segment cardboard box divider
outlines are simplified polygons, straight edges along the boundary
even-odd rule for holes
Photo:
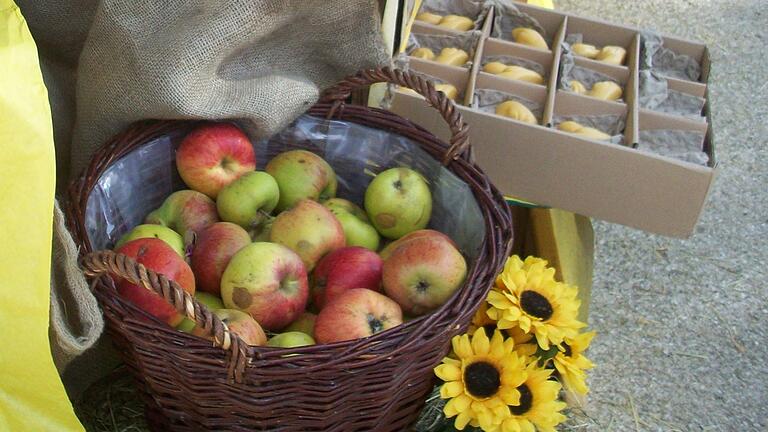
[[[516,57],[532,61],[542,66],[545,72],[543,77],[547,78],[554,67],[554,57],[553,52],[535,49],[524,45],[499,39],[489,38],[485,42],[480,63],[481,69],[484,63],[486,63],[488,58],[492,56],[505,55]]]
[[[417,71],[436,78],[455,86],[459,93],[459,98],[454,102],[461,105],[467,105],[466,100],[466,92],[468,87],[470,74],[469,69],[457,66],[453,66],[443,65],[435,62],[417,58],[412,58],[409,60],[411,68]],[[403,93],[401,89],[397,89],[398,92]]]
[[[476,160],[503,193],[523,200],[554,207],[668,236],[685,237],[692,233],[717,173],[715,147],[712,141],[711,110],[706,82],[710,71],[709,53],[705,45],[664,35],[664,46],[701,62],[701,83],[669,78],[670,88],[705,98],[704,113],[707,123],[640,109],[637,104],[640,30],[517,3],[518,9],[538,19],[551,35],[551,52],[535,49],[504,40],[489,38],[494,10],[490,8],[470,69],[452,67],[412,58],[411,68],[458,85],[464,83],[465,105],[457,108],[470,126],[470,138]],[[615,66],[577,57],[577,63],[625,80],[624,103],[598,100],[558,89],[562,44],[566,34],[583,33],[585,42],[600,45],[621,45],[628,49],[625,66]],[[710,158],[709,166],[702,166],[634,149],[640,130],[663,129],[706,131],[703,148]],[[471,108],[475,88],[492,88],[537,101],[545,94],[543,126],[526,124]],[[581,138],[551,128],[554,114],[625,114],[625,146]],[[551,58],[547,88],[481,73],[482,60],[486,55],[515,55],[533,60]],[[449,139],[449,131],[438,115],[420,99],[408,94],[397,93],[391,104],[391,110],[422,125],[444,139]],[[503,39],[511,39],[511,35],[503,35]]]

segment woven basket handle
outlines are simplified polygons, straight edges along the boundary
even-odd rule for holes
[[[333,103],[329,116],[332,116],[344,103],[353,90],[369,86],[375,83],[386,82],[409,88],[417,92],[425,98],[429,104],[437,109],[450,128],[452,134],[450,145],[445,154],[442,163],[446,165],[463,155],[468,155],[469,146],[468,125],[464,122],[461,114],[456,108],[455,104],[442,92],[435,90],[432,81],[418,74],[388,67],[364,70],[348,77],[325,91],[320,99],[321,103]]]
[[[246,344],[235,334],[230,331],[220,318],[210,312],[206,306],[201,304],[191,295],[185,291],[174,281],[169,280],[164,276],[149,269],[126,255],[107,250],[87,254],[81,261],[85,274],[90,277],[109,275],[116,278],[122,278],[133,284],[139,285],[159,295],[172,305],[176,311],[194,321],[196,325],[203,329],[206,335],[212,337],[214,346],[229,350],[232,354],[228,371],[231,380],[241,382],[246,362]]]

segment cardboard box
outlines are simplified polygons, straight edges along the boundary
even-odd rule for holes
[[[464,105],[457,107],[470,127],[470,136],[475,159],[502,192],[512,197],[609,221],[668,236],[687,237],[693,232],[717,172],[717,162],[712,137],[709,96],[706,84],[710,68],[708,48],[700,43],[664,36],[664,46],[699,61],[702,68],[700,83],[669,78],[669,88],[707,99],[703,113],[707,123],[640,109],[637,102],[640,42],[639,29],[517,3],[519,9],[540,21],[552,43],[551,51],[537,50],[510,41],[511,35],[490,39],[492,19],[486,21],[471,70],[454,70],[441,65],[414,61],[409,67],[456,84],[466,83]],[[559,89],[559,67],[562,54],[561,42],[571,33],[582,33],[584,42],[599,46],[618,45],[627,48],[627,59],[621,67],[583,58],[576,58],[575,64],[609,75],[625,86],[621,102],[603,101]],[[690,130],[705,134],[701,147],[710,159],[707,167],[635,149],[640,131],[655,129]],[[554,129],[553,118],[567,114],[617,114],[625,117],[624,145],[586,139]],[[530,125],[477,109],[472,97],[476,89],[489,88],[545,103],[540,125]],[[548,67],[545,87],[490,75],[481,71],[483,59],[488,56],[505,54],[523,57]],[[448,139],[450,133],[434,110],[426,106],[424,99],[396,92],[389,109]]]

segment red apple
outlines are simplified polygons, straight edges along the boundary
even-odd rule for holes
[[[249,345],[259,346],[263,346],[267,344],[267,337],[259,323],[246,313],[237,310],[229,309],[219,309],[213,312],[227,327],[231,332],[236,334],[245,342]],[[197,336],[213,339],[206,335],[201,327],[196,327],[191,333]]]
[[[438,231],[430,229],[424,229],[420,230],[414,231],[388,244],[379,254],[383,260],[386,260],[398,246],[413,239],[425,237],[432,237],[444,240],[448,242],[453,246],[456,247],[456,245],[450,237]]]
[[[333,214],[324,206],[314,201],[307,199],[302,199],[290,209],[279,214],[272,223],[270,234],[270,241],[284,245],[298,254],[304,262],[308,271],[312,270],[318,261],[327,253],[345,246],[346,242],[342,226]]]
[[[404,312],[410,315],[419,315],[434,310],[446,302],[463,283],[467,273],[466,261],[460,252],[449,242],[437,236],[422,236],[402,243],[394,249],[384,261],[382,276],[384,292],[401,306]]]
[[[191,233],[198,233],[219,220],[215,202],[202,193],[191,190],[180,190],[169,195],[160,207],[149,214],[146,218],[145,223],[162,225],[172,229],[181,235],[188,244]]]
[[[187,185],[191,188],[215,199],[222,188],[242,175],[256,168],[256,160],[253,147],[247,136],[236,126],[230,123],[208,123],[196,128],[185,137],[176,152],[176,163],[179,174]]]
[[[301,259],[297,254],[286,247],[275,243],[258,242],[247,245],[233,256],[223,274],[221,281],[221,296],[226,307],[247,312],[267,330],[278,331],[294,321],[305,309],[309,294],[306,269]]]
[[[220,289],[221,277],[231,258],[241,249],[252,242],[249,235],[241,226],[227,222],[218,222],[203,230],[198,236],[191,255],[190,263],[196,277],[197,289],[203,291],[220,296]]]
[[[132,258],[147,268],[152,270],[179,284],[183,290],[191,294],[195,294],[195,280],[191,269],[187,263],[165,242],[156,238],[141,238],[130,241],[119,247],[116,251]],[[164,299],[159,295],[140,285],[136,285],[121,279],[117,284],[117,290],[120,295],[152,315],[172,326],[178,325],[184,317],[180,314]]]
[[[366,337],[396,326],[402,323],[402,311],[396,302],[379,293],[363,288],[357,288],[346,291],[334,299],[321,311],[316,320],[314,331],[315,340],[320,344],[329,343]]]
[[[374,252],[363,247],[344,247],[331,252],[323,257],[318,263],[312,274],[312,287],[313,299],[317,307],[321,309],[334,298],[348,290],[356,288],[365,288],[375,291],[381,291],[382,259]]]

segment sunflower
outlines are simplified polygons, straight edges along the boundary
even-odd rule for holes
[[[440,389],[440,398],[449,399],[444,408],[444,413],[447,418],[456,417],[454,422],[456,429],[461,430],[468,424],[486,429],[500,424],[509,414],[508,404],[516,405],[520,403],[520,393],[517,389],[526,379],[526,359],[517,355],[514,351],[514,341],[503,337],[500,331],[495,331],[490,342],[485,331],[476,331],[470,340],[468,335],[455,336],[452,340],[453,352],[458,359],[446,357],[434,370],[436,375],[445,382]]]
[[[478,328],[484,328],[486,331],[486,335],[493,335],[494,331],[497,330],[496,321],[492,320],[487,314],[488,307],[488,303],[484,301],[480,306],[476,312],[468,328],[467,333],[468,335],[472,336]]]
[[[524,263],[518,256],[509,257],[503,271],[497,279],[495,286],[488,295],[488,302],[491,306],[487,312],[489,318],[495,320],[499,329],[507,329],[519,326],[523,332],[535,334],[538,345],[545,350],[549,350],[550,344],[559,345],[565,337],[574,338],[585,324],[578,321],[577,316],[580,302],[577,298],[578,292],[577,288],[554,280],[554,269],[546,267],[547,262],[538,258],[528,257]]]
[[[588,393],[588,388],[585,381],[586,375],[585,370],[595,366],[583,353],[588,347],[592,339],[595,335],[595,332],[580,333],[577,337],[572,339],[566,338],[557,354],[553,357],[553,363],[559,374],[561,382],[566,390],[584,395]]]
[[[534,355],[537,351],[537,345],[535,341],[533,341],[533,334],[524,332],[519,326],[516,326],[505,330],[506,334],[514,340],[515,344],[515,350],[519,355],[529,357]]]
[[[539,366],[537,361],[532,360],[527,368],[527,379],[517,389],[520,393],[520,403],[516,406],[509,406],[509,416],[503,420],[501,424],[485,430],[489,432],[554,432],[557,425],[567,419],[560,411],[566,407],[566,403],[558,400],[558,396],[561,386],[558,382],[549,379],[553,369],[546,369]]]

